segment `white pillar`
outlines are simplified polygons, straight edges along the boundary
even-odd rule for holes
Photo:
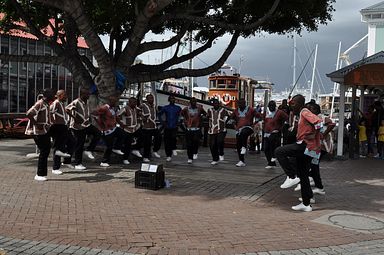
[[[346,87],[344,84],[340,84],[340,90],[339,109],[339,115],[338,113],[339,119],[338,129],[337,148],[337,156],[343,156],[343,147],[344,127],[344,123],[345,103],[345,95]]]
[[[364,112],[364,107],[365,93],[364,95],[365,90],[362,86],[360,89],[360,96],[359,105],[359,109]]]

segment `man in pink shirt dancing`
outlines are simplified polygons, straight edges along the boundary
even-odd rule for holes
[[[304,107],[305,103],[305,98],[301,95],[295,95],[290,102],[290,107],[295,115],[299,115],[298,128],[297,127],[296,143],[287,145],[280,147],[275,150],[275,155],[280,165],[287,175],[285,182],[279,187],[284,188],[289,188],[301,182],[301,197],[302,203],[292,207],[292,210],[309,212],[312,211],[310,201],[313,195],[309,180],[309,171],[312,160],[318,160],[320,157],[320,152],[321,148],[320,143],[320,133],[319,131],[323,123],[320,118]],[[296,158],[296,167],[293,166],[290,161],[290,157]]]

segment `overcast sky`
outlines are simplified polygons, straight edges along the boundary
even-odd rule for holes
[[[321,26],[317,32],[307,33],[303,33],[301,37],[297,37],[297,58],[296,77],[298,77],[310,53],[318,43],[317,68],[318,75],[315,79],[314,91],[319,91],[323,94],[325,88],[326,92],[330,92],[333,85],[325,75],[335,70],[337,57],[338,45],[341,40],[343,52],[368,33],[368,28],[367,24],[361,22],[360,10],[380,2],[379,0],[336,0],[334,7],[336,11],[333,14],[333,20],[326,26]],[[292,84],[293,76],[293,40],[286,35],[269,35],[267,34],[247,39],[240,39],[234,51],[226,62],[238,69],[240,68],[240,59],[243,59],[241,67],[241,74],[247,76],[258,78],[262,77],[267,78],[275,84],[275,91],[281,91],[288,87]],[[198,58],[194,59],[194,64],[195,68],[204,67],[212,63],[218,58],[225,48],[229,38],[225,38],[218,41],[213,47]],[[353,50],[350,54],[352,62],[359,60],[366,54],[367,48],[367,44],[365,41],[360,47]],[[313,57],[299,82],[302,86],[307,85],[312,73]],[[144,61],[153,63],[159,61],[160,56],[154,54],[148,55],[140,56]],[[196,80],[199,86],[207,86],[207,77],[200,77]],[[167,52],[163,52],[163,57],[166,58]]]

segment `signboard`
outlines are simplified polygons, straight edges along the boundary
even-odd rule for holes
[[[344,83],[345,85],[366,86],[384,86],[384,64],[368,64],[357,68],[354,70],[348,73],[345,77]]]

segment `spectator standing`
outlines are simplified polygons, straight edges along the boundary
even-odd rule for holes
[[[176,144],[178,124],[181,111],[181,107],[175,105],[175,98],[172,94],[168,98],[169,104],[163,107],[162,108],[159,114],[159,117],[164,127],[164,146],[166,157],[166,161],[170,162],[172,159],[172,155],[175,156],[177,155],[176,150]]]
[[[378,137],[378,130],[380,126],[381,121],[384,119],[384,109],[380,101],[375,101],[373,105],[373,106],[375,110],[372,117],[372,125],[373,131],[375,134],[377,140]]]
[[[384,159],[384,120],[381,120],[381,124],[378,130],[378,141],[377,145],[378,151],[378,158]]]
[[[361,157],[365,158],[367,155],[368,144],[368,140],[366,130],[366,120],[363,118],[359,120],[358,129],[359,130],[358,132],[360,148],[360,157]]]

